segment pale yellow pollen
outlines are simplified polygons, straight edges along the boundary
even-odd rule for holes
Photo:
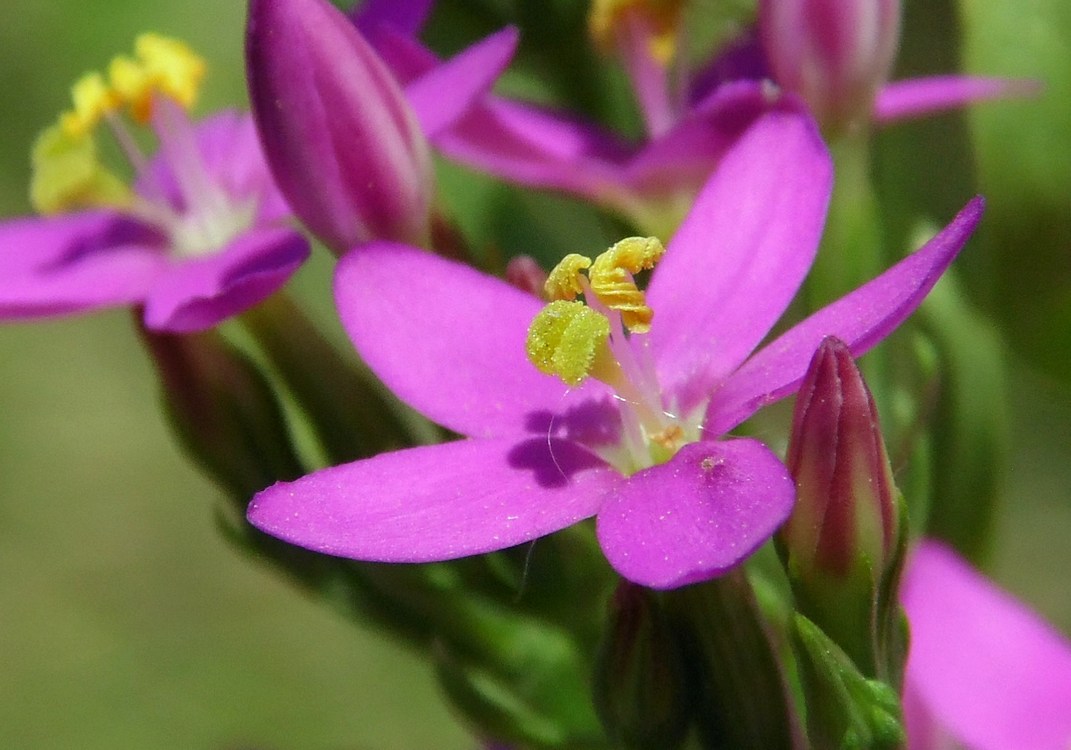
[[[70,135],[62,125],[56,124],[43,131],[34,143],[31,158],[33,171],[30,187],[30,200],[36,211],[45,214],[53,214],[74,209],[122,206],[129,202],[130,189],[115,175],[106,169],[99,161],[96,145],[91,134]]]
[[[662,64],[667,64],[676,53],[676,45],[684,7],[684,0],[593,0],[588,19],[590,33],[594,41],[605,50],[613,49],[619,28],[630,16],[639,17],[645,24],[649,33],[648,46],[651,55]]]
[[[139,36],[135,42],[136,59],[120,56],[113,59],[109,67],[109,79],[116,96],[128,107],[131,114],[137,121],[146,122],[151,115],[152,95],[162,93],[173,99],[185,108],[191,107],[196,99],[206,71],[206,63],[183,42],[156,34],[146,33]]]
[[[637,287],[633,275],[644,270],[650,270],[664,254],[664,247],[658,239],[651,237],[629,237],[618,242],[596,258],[588,273],[592,290],[602,304],[621,313],[623,325],[632,333],[647,333],[654,313],[646,303],[645,294]]]
[[[529,360],[542,372],[559,377],[570,386],[578,385],[596,369],[600,361],[608,356],[609,322],[604,316],[578,301],[557,300],[550,303],[540,311],[529,327],[526,343],[526,352]]]
[[[649,440],[663,448],[671,451],[675,453],[684,444],[686,438],[683,427],[679,424],[673,423],[661,431],[649,436]]]
[[[548,300],[571,300],[583,292],[581,272],[592,265],[591,259],[579,254],[573,253],[565,256],[549,274],[544,285],[544,291]]]
[[[91,72],[84,75],[76,81],[71,90],[73,109],[60,115],[60,124],[69,136],[76,136],[88,134],[96,127],[102,117],[119,106],[119,99],[107,85],[102,75],[98,72]]]

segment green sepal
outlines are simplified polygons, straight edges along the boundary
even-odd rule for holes
[[[658,593],[628,582],[621,582],[611,602],[606,632],[596,660],[594,693],[596,710],[615,746],[628,750],[677,750],[686,738],[692,719],[693,706],[691,692],[688,687],[682,649],[663,609]]]
[[[663,600],[670,622],[682,644],[688,682],[694,698],[698,746],[704,750],[798,750],[806,747],[802,724],[790,694],[789,678],[779,639],[763,618],[751,586],[742,570],[736,570],[713,580],[663,593]]]
[[[905,737],[898,694],[895,689],[883,681],[865,678],[846,654],[817,626],[803,615],[797,613],[793,619],[792,638],[807,707],[808,734],[814,750],[882,750],[902,747]]]
[[[587,656],[565,632],[492,603],[471,601],[465,605],[468,636],[459,638],[458,631],[438,640],[432,653],[438,678],[449,699],[480,735],[529,748],[557,748],[594,749],[610,747],[595,714],[591,699],[591,664]]]
[[[139,331],[155,365],[162,385],[161,397],[172,428],[183,447],[205,472],[224,488],[242,506],[258,491],[278,481],[295,479],[304,472],[295,452],[280,404],[266,377],[254,363],[215,330],[181,335],[150,331],[141,326],[139,313]]]
[[[277,294],[242,314],[241,321],[305,415],[323,451],[325,463],[334,465],[408,446],[430,438],[426,422],[415,421],[401,404],[386,391],[370,372],[354,359],[348,361],[306,317],[303,311],[282,294]]]

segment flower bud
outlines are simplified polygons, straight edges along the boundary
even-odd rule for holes
[[[258,130],[275,179],[300,220],[338,255],[370,239],[388,239],[426,246],[430,230],[432,171],[428,144],[398,82],[349,19],[325,0],[251,0],[248,19],[246,45],[248,87]]]
[[[759,32],[774,79],[781,87],[803,97],[822,126],[835,128],[850,127],[869,120],[877,90],[888,79],[898,46],[900,9],[900,0],[761,0],[759,10]]]
[[[884,646],[880,641],[887,634],[884,604],[900,558],[899,533],[900,505],[879,426],[875,404],[846,344],[830,336],[822,341],[809,366],[797,398],[786,462],[797,486],[795,509],[778,536],[799,610],[821,627],[854,659],[865,674],[879,673]]]
[[[596,710],[616,748],[671,750],[682,744],[691,722],[692,705],[686,681],[682,653],[655,592],[626,581],[620,584],[613,598],[607,630],[597,659],[594,691]]]
[[[304,470],[295,454],[281,407],[267,380],[256,365],[213,330],[187,335],[175,335],[141,329],[142,335],[160,376],[164,404],[174,430],[185,448],[207,473],[229,491],[242,509],[251,494],[275,482],[300,476]]]

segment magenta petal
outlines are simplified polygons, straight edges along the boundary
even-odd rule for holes
[[[716,434],[722,434],[737,425],[763,406],[794,392],[802,379],[811,356],[825,336],[835,336],[848,344],[854,357],[859,357],[884,338],[915,310],[970,237],[981,217],[985,201],[977,196],[937,235],[921,248],[879,276],[807,318],[758,352],[733,374],[715,395],[708,411],[706,428]]]
[[[956,76],[936,76],[900,81],[888,84],[880,90],[875,100],[874,111],[875,119],[882,124],[932,114],[956,108],[980,101],[1036,95],[1040,89],[1040,83],[1030,80]]]
[[[366,35],[377,32],[382,28],[386,27],[399,32],[415,36],[423,26],[435,0],[365,0],[351,15],[354,22],[362,33]]]
[[[74,313],[141,302],[154,281],[166,268],[165,251],[160,236],[147,227],[111,212],[87,212],[57,217],[16,219],[0,225],[0,319],[17,319]]]
[[[341,320],[361,356],[383,381],[401,399],[436,422],[469,437],[500,437],[534,431],[546,435],[548,417],[562,410],[584,394],[606,392],[598,382],[570,392],[561,381],[538,371],[527,359],[525,347],[528,326],[543,305],[539,299],[471,268],[404,245],[373,243],[343,257],[336,270],[335,293]]]
[[[831,187],[832,161],[811,119],[794,109],[784,108],[763,115],[728,153],[702,191],[652,277],[647,296],[655,315],[650,336],[661,382],[669,390],[678,393],[685,409],[743,361],[788,306],[812,262],[822,230]]]
[[[157,331],[186,332],[200,330],[216,325],[223,320],[256,304],[280,288],[308,256],[310,247],[302,235],[287,229],[263,229],[250,231],[236,238],[220,253],[202,258],[176,262],[154,285],[146,300],[145,323],[148,328]]]
[[[512,440],[466,440],[381,454],[376,457],[316,472],[291,483],[279,483],[255,495],[247,516],[261,530],[295,544],[330,554],[368,561],[420,562],[450,559],[509,547],[567,527],[595,513],[605,495],[620,481],[620,475],[587,452],[568,442],[535,439],[519,442]]]
[[[910,558],[900,596],[911,624],[911,645],[906,676],[907,689],[928,712],[935,723],[966,746],[980,750],[1065,750],[1071,746],[1071,643],[1033,613],[970,568],[947,547],[933,542],[923,542]],[[920,728],[908,724],[913,737],[921,736]],[[916,711],[908,712],[909,723]]]
[[[721,86],[685,114],[684,118],[661,137],[653,140],[629,161],[626,171],[626,181],[640,194],[670,193],[689,185],[697,192],[710,176],[724,154],[742,134],[772,104],[762,81],[733,81]]]
[[[508,27],[480,41],[406,85],[405,94],[426,136],[431,139],[458,120],[473,104],[478,97],[486,94],[509,62],[515,50],[519,36],[516,28]]]
[[[659,589],[672,588],[711,578],[739,564],[771,536],[790,514],[796,488],[786,468],[772,451],[760,442],[749,439],[725,441],[702,441],[684,446],[670,462],[649,468],[629,477],[622,488],[609,497],[597,517],[597,535],[608,560],[621,575],[637,583]]]
[[[533,187],[566,191],[598,202],[624,182],[622,164],[630,152],[610,134],[591,124],[530,105],[490,97],[465,116],[455,127],[441,134],[435,141],[435,146],[448,157],[510,181]]]

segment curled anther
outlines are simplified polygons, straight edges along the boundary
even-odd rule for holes
[[[583,292],[581,272],[592,265],[591,259],[579,254],[573,253],[565,256],[555,267],[548,276],[544,286],[545,295],[548,300],[571,300]]]
[[[655,237],[629,237],[618,242],[596,258],[588,273],[592,291],[606,307],[620,312],[623,324],[631,333],[647,333],[654,313],[646,303],[645,295],[637,286],[633,275],[644,270],[650,270],[665,252],[664,245]]]

